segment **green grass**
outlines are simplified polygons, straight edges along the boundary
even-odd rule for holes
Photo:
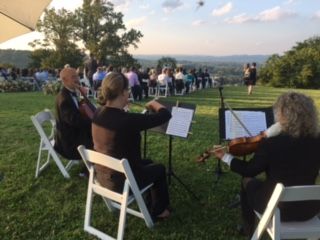
[[[54,96],[45,96],[41,93],[0,93],[0,173],[3,178],[0,182],[0,239],[96,239],[83,231],[87,180],[78,178],[79,166],[71,170],[71,179],[66,181],[53,163],[42,173],[39,178],[35,179],[35,168],[38,150],[39,137],[29,117],[45,108],[53,109],[54,101]],[[219,142],[218,129],[218,110],[220,102],[217,88],[204,90],[181,97],[167,99],[173,101],[178,98],[180,102],[197,104],[195,123],[192,127],[192,135],[187,139],[173,138],[173,165],[175,173],[201,198],[201,204],[194,199],[173,178],[170,187],[171,204],[174,209],[172,216],[169,220],[157,223],[153,230],[148,229],[142,220],[129,216],[125,233],[125,239],[170,239],[174,240],[185,239],[242,239],[235,230],[236,226],[240,219],[240,209],[229,209],[228,205],[239,191],[239,176],[229,171],[227,167],[223,166],[225,173],[220,179],[218,183],[214,188],[216,162],[215,158],[210,158],[206,164],[197,164],[194,159],[210,146]],[[257,87],[252,96],[247,96],[245,87],[225,87],[223,91],[225,99],[232,107],[261,107],[270,106],[280,94],[289,90],[264,87]],[[168,137],[157,133],[148,133],[148,149],[147,156],[158,162],[162,162],[167,166],[168,154]],[[117,230],[117,218],[109,212],[99,197],[95,198],[93,224],[106,231],[115,235]],[[320,105],[320,95],[318,90],[299,90],[313,97],[319,107]],[[143,110],[135,107],[136,111]]]

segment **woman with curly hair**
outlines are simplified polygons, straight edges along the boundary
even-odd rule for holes
[[[277,124],[267,130],[267,137],[259,146],[252,159],[248,162],[233,157],[232,155],[220,150],[215,153],[215,156],[230,166],[231,170],[241,175],[242,179],[240,199],[241,203],[242,216],[244,223],[242,230],[247,235],[251,235],[254,230],[254,223],[255,217],[254,210],[262,214],[268,202],[276,184],[280,182],[286,186],[307,185],[314,185],[319,172],[320,164],[318,147],[319,149],[320,143],[317,111],[312,99],[300,93],[289,92],[280,96],[274,105],[274,113]],[[307,201],[305,202],[293,202],[285,203],[280,205],[281,221],[301,221],[310,219],[320,212],[320,201]],[[265,178],[263,181],[255,177],[261,173],[265,173]]]

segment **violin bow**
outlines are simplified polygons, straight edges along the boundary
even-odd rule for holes
[[[234,117],[239,123],[248,134],[251,138],[253,136],[246,126],[245,125],[236,114],[227,102],[226,101],[224,102],[228,109],[229,109],[231,113]]]

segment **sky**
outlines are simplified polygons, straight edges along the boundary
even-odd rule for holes
[[[297,42],[301,42],[313,36],[320,36],[320,0],[233,0],[229,1],[217,0],[204,0],[204,5],[200,7],[197,0],[112,0],[116,11],[120,11],[124,14],[123,21],[128,29],[133,28],[141,31],[143,35],[137,49],[130,48],[129,52],[134,55],[138,54],[183,55],[210,55],[219,56],[249,54],[282,54],[292,48]],[[34,39],[41,37],[40,33],[33,32],[16,38],[0,44],[1,49],[11,48],[16,49],[32,49],[26,44]],[[81,6],[83,0],[53,0],[49,7],[61,8],[63,7],[71,11]]]

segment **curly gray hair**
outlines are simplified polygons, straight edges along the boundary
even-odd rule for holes
[[[280,123],[282,127],[282,131],[294,137],[304,137],[308,136],[312,137],[316,137],[319,135],[318,116],[317,110],[315,106],[314,101],[309,97],[303,94],[295,92],[289,92],[283,94],[279,96],[274,106],[274,111],[276,120]]]

